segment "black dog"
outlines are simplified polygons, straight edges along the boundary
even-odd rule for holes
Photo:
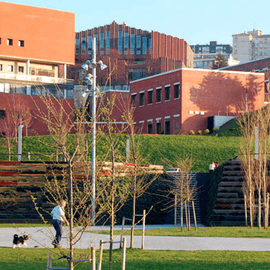
[[[20,248],[21,246],[21,244],[26,246],[28,245],[24,242],[29,239],[28,235],[18,236],[16,233],[13,238],[13,248],[17,247],[16,246]]]

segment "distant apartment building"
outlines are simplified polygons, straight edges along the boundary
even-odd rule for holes
[[[76,63],[75,67],[71,67],[69,71],[72,78],[74,78],[76,84],[80,83],[79,71],[83,63],[87,60],[92,58],[92,38],[96,36],[96,45],[97,61],[101,60],[109,67],[103,71],[97,70],[97,83],[103,87],[106,85],[110,88],[114,88],[118,90],[127,89],[130,81],[142,78],[159,73],[183,67],[193,67],[193,53],[190,47],[186,41],[182,39],[164,34],[154,31],[147,31],[128,26],[125,23],[119,24],[114,21],[109,25],[101,26],[76,33],[76,44],[75,59]]]
[[[8,120],[13,118],[14,111],[22,112],[26,115],[31,116],[31,124],[24,128],[25,134],[31,135],[42,134],[49,134],[46,125],[36,118],[38,111],[42,109],[49,111],[41,105],[40,95],[45,96],[53,96],[61,98],[67,98],[64,102],[68,110],[74,107],[73,98],[73,80],[67,78],[67,66],[75,64],[74,46],[75,22],[75,14],[73,13],[29,6],[4,2],[0,2],[0,15],[1,19],[0,30],[0,135],[5,136],[7,128],[9,128],[13,125]]]
[[[241,62],[241,63],[246,62],[253,60],[255,60],[269,56],[270,56],[270,35],[263,35],[263,32],[260,30],[255,30],[247,32],[232,35],[233,39],[233,57]]]
[[[74,13],[60,11],[10,3],[0,2],[0,14],[1,18],[0,33],[0,93],[19,93],[27,95],[38,95],[37,88],[41,89],[44,85],[48,91],[55,93],[57,84],[57,89],[61,89],[63,95],[72,97],[73,81],[67,78],[67,66],[75,63],[74,51],[75,15]]]
[[[219,54],[222,54],[228,62],[229,66],[231,63],[231,65],[235,64],[231,56],[232,52],[232,46],[228,44],[224,45],[222,44],[218,44],[218,42],[216,41],[210,41],[210,44],[202,45],[191,45],[191,48],[194,53],[194,60],[193,67],[196,68],[211,69],[213,65],[215,60],[215,56]]]

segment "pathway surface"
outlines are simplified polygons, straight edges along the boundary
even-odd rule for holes
[[[232,238],[210,237],[197,237],[163,236],[145,236],[145,249],[148,250],[223,250],[246,251],[270,251],[270,239],[260,238]],[[13,234],[21,235],[26,234],[30,236],[30,238],[27,242],[27,247],[22,248],[52,248],[51,243],[54,237],[55,232],[53,227],[28,227],[26,228],[0,228],[0,247],[12,247]],[[91,245],[99,249],[100,240],[107,241],[109,240],[109,235],[98,234],[99,229],[105,230],[109,227],[94,227],[91,232],[85,232],[83,236],[78,235],[78,241],[75,245],[76,248],[83,249],[89,248]],[[69,245],[67,235],[68,237],[68,228],[64,226],[64,235],[61,242],[62,247],[67,249]],[[141,236],[135,236],[134,243],[134,248],[141,248],[142,238]],[[130,244],[130,236],[125,236],[127,240],[127,248]],[[115,243],[113,248],[119,248],[119,243]],[[117,236],[114,241],[119,241],[121,236]],[[104,248],[109,249],[109,244],[105,244]],[[156,226],[148,226],[146,228],[153,228]],[[119,229],[118,225],[115,229]]]

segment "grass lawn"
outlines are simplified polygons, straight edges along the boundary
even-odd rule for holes
[[[146,229],[146,235],[151,236],[181,236],[204,237],[221,237],[254,238],[270,238],[270,229],[245,227],[198,227],[197,232],[193,226],[189,232],[185,227],[182,231],[181,228],[173,228],[151,229]],[[135,235],[142,235],[142,229],[135,230]],[[103,234],[109,234],[110,231],[104,230],[97,232]],[[122,232],[119,230],[115,230],[113,234],[118,235]],[[124,232],[125,236],[130,234],[130,230]]]
[[[252,269],[256,270],[261,269],[269,269],[270,261],[269,252],[252,252],[218,251],[149,251],[137,249],[129,250],[127,250],[126,265],[126,270],[133,270],[158,269],[170,270],[181,269],[209,269],[218,270],[239,269]],[[55,250],[43,249],[22,249],[0,248],[0,269],[9,270],[27,270],[46,269],[47,257],[49,252],[53,252]],[[113,269],[121,269],[121,250],[116,250],[113,254],[114,263],[113,264]],[[53,253],[52,266],[67,266],[67,262],[62,260],[58,261],[57,259],[61,254]],[[102,269],[108,269],[108,252],[106,249],[104,252]],[[91,269],[91,266],[89,262],[83,262],[74,269]],[[67,249],[61,252],[67,253]],[[78,252],[84,252],[82,249]],[[98,256],[98,251],[96,255]]]

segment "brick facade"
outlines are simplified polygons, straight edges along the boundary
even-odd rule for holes
[[[223,115],[234,116],[239,114],[245,112],[246,104],[245,100],[247,92],[248,107],[251,112],[263,106],[265,101],[264,74],[252,73],[190,69],[182,68],[180,69],[168,72],[131,82],[131,88],[130,90],[133,102],[136,100],[135,119],[138,132],[147,133],[155,133],[176,134],[181,131],[187,134],[190,129],[196,131],[206,129],[208,117],[216,115]],[[159,93],[161,93],[161,99],[159,99]]]

